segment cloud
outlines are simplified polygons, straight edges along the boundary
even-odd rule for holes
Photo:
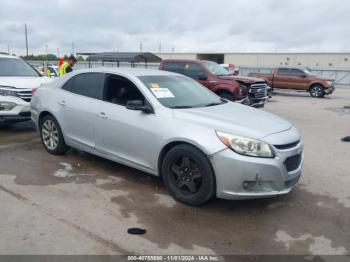
[[[73,41],[75,46],[75,51],[85,52],[118,50],[123,51],[136,51],[139,47],[139,42],[143,42],[143,50],[156,52],[160,43],[163,51],[170,52],[174,45],[176,52],[191,52],[288,51],[345,51],[350,49],[350,31],[348,27],[350,20],[347,11],[350,7],[350,2],[338,0],[258,0],[216,0],[200,0],[196,1],[184,0],[102,0],[98,1],[68,0],[37,1],[13,0],[2,0],[0,12],[0,50],[7,50],[7,46],[16,53],[24,54],[24,24],[28,24],[30,53],[44,53],[46,44],[50,53],[55,53],[58,47],[64,53],[70,53]]]

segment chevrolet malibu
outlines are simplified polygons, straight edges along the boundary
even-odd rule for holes
[[[267,197],[289,193],[299,180],[303,163],[303,143],[299,132],[287,121],[270,113],[222,99],[190,78],[174,73],[164,71],[141,69],[112,69],[105,68],[76,71],[43,86],[37,90],[33,97],[31,115],[38,128],[43,146],[51,154],[63,154],[71,147],[79,149],[143,171],[162,178],[167,189],[176,200],[194,206],[199,205],[214,197],[229,199],[245,199]]]

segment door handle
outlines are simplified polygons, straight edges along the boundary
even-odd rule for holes
[[[62,106],[66,106],[66,101],[63,100],[59,102],[57,103]]]
[[[98,117],[105,118],[103,119],[107,118],[107,116],[104,112],[100,112],[98,115],[100,116]]]

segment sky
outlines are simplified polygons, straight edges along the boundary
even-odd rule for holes
[[[327,52],[350,51],[350,1],[345,0],[185,0],[51,0],[0,0],[0,51],[9,51],[18,55],[25,54],[24,24],[28,25],[29,54],[40,54],[53,53],[68,54],[72,52],[72,43],[74,43],[74,52],[133,51],[139,51],[141,42],[143,51],[158,52],[171,52],[174,47],[174,52]]]

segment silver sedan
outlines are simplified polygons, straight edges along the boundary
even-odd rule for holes
[[[38,127],[43,145],[50,154],[63,154],[71,147],[79,149],[143,171],[161,177],[170,193],[177,200],[190,205],[200,205],[214,196],[227,199],[242,199],[266,197],[289,193],[300,178],[303,162],[303,142],[297,130],[287,121],[267,112],[224,100],[196,82],[184,76],[164,71],[141,69],[104,69],[82,70],[71,73],[38,89],[32,99],[32,118]]]

